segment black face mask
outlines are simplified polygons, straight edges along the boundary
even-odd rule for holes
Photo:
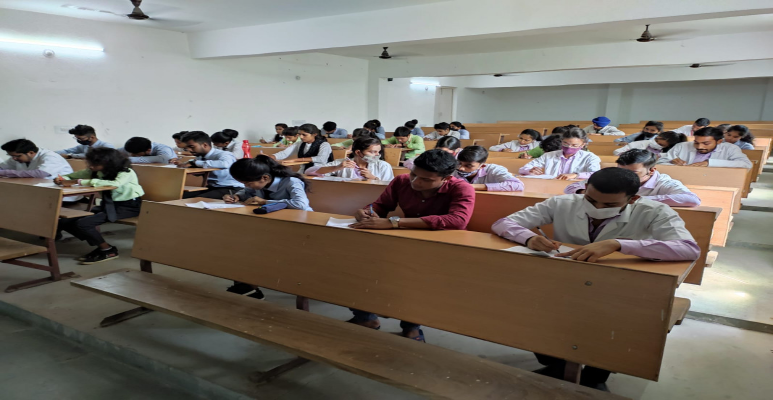
[[[81,145],[91,145],[91,141],[89,140],[77,140],[77,143]]]

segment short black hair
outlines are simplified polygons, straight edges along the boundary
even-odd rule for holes
[[[363,128],[365,128],[369,130],[377,130],[378,126],[376,123],[371,120],[370,120],[363,124]]]
[[[696,125],[705,127],[710,125],[711,123],[709,119],[707,118],[698,118],[695,122]]]
[[[694,131],[694,136],[699,137],[697,136],[704,137],[713,137],[717,141],[724,139],[724,132],[720,129],[713,127],[704,127],[695,132]]]
[[[299,132],[298,131],[298,127],[287,127],[289,128],[285,128],[282,133],[282,136],[298,136]]]
[[[396,128],[394,133],[394,137],[406,137],[410,135],[411,133],[411,129],[407,127],[403,126]]]
[[[361,136],[353,140],[351,151],[352,158],[357,150],[364,151],[375,145],[382,145],[381,140],[375,137],[365,136]],[[383,154],[383,147],[382,152]]]
[[[447,135],[438,140],[436,143],[435,148],[446,148],[450,150],[455,150],[461,148],[461,141],[457,138],[453,136]]]
[[[484,147],[480,146],[467,146],[460,152],[457,158],[459,162],[478,162],[482,164],[486,162],[488,157],[488,151]]]
[[[212,141],[209,135],[202,131],[190,131],[184,135],[180,140],[183,142],[194,141],[195,143],[212,145]]]
[[[611,194],[624,193],[629,197],[636,195],[640,188],[640,179],[633,171],[621,168],[611,167],[602,169],[592,174],[588,181],[588,186],[593,186],[594,189],[605,194]]]
[[[658,156],[651,152],[647,150],[643,149],[632,149],[625,152],[621,153],[616,161],[617,165],[623,165],[623,166],[635,164],[643,164],[644,167],[648,169],[652,168],[656,164],[658,160]]]
[[[719,124],[721,125],[717,125],[716,128],[721,129],[723,132],[727,132],[728,130],[732,125],[733,124]]]
[[[306,123],[308,124],[303,124],[297,128],[300,134],[301,131],[307,133],[319,136],[320,132],[317,126],[313,124],[310,124]]]
[[[451,175],[457,168],[458,163],[454,156],[440,149],[433,149],[420,154],[414,161],[414,166],[436,174],[443,178]]]
[[[337,128],[337,124],[334,122],[330,121],[323,123],[322,129],[327,132],[330,131],[335,131]]]
[[[414,119],[409,121],[408,121],[403,125],[411,129],[414,129],[418,123],[418,120]]]
[[[310,192],[310,184],[303,175],[296,172],[265,155],[260,154],[253,158],[247,158],[239,159],[229,167],[229,172],[234,179],[244,182],[250,182],[260,180],[264,175],[268,175],[274,178],[296,178],[303,182],[305,191]]]
[[[182,131],[172,135],[172,138],[177,140],[182,141],[182,137],[186,134],[190,132],[188,131]]]
[[[382,125],[382,123],[377,119],[372,119],[374,120],[370,120],[375,123],[377,127],[381,127]]]
[[[664,125],[662,122],[658,121],[648,121],[645,125],[645,127],[650,126],[654,126],[659,131],[657,132],[662,132]]]
[[[86,125],[78,125],[73,128],[69,130],[69,134],[76,136],[96,135],[95,129],[93,127]]]
[[[577,127],[575,127],[571,128],[562,134],[562,140],[564,139],[568,139],[577,138],[587,142],[587,134],[584,130]]]
[[[284,123],[278,123],[274,125],[276,126],[274,127],[282,127],[283,129],[287,129],[288,127],[288,125]]]
[[[532,137],[534,141],[539,141],[542,139],[541,134],[537,131],[533,129],[525,129],[518,135],[527,135]]]
[[[545,153],[553,151],[560,150],[562,146],[563,134],[552,134],[552,135],[545,137],[540,142],[539,146]]]
[[[450,130],[450,126],[449,124],[445,122],[441,122],[434,125],[434,129],[438,130]]]
[[[214,133],[211,137],[212,142],[217,143],[225,143],[230,142],[237,138],[239,134],[238,131],[231,129],[225,129],[221,131]]]
[[[152,147],[152,143],[149,139],[142,137],[132,137],[125,143],[124,148],[128,153],[132,154],[136,154],[144,152],[150,150]]]
[[[9,153],[13,152],[14,153],[27,154],[25,153],[33,152],[38,153],[39,149],[32,141],[25,139],[15,139],[17,140],[12,140],[0,146],[0,149]]]
[[[570,128],[566,126],[557,126],[552,129],[551,134],[562,134],[568,131]]]

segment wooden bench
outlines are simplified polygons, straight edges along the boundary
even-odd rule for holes
[[[748,157],[752,164],[751,182],[756,182],[760,174],[762,174],[765,163],[763,162],[765,158],[765,150],[756,149],[754,150],[742,150],[743,153]]]
[[[92,212],[78,209],[69,208],[61,207],[59,214],[59,218],[63,219],[67,219],[78,218],[89,216],[94,214]]]
[[[484,147],[487,149],[492,146],[502,143],[505,134],[501,133],[476,133],[470,132],[470,138],[475,141],[479,145]]]

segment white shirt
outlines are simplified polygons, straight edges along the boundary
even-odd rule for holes
[[[656,143],[653,139],[649,140],[645,140],[635,141],[613,151],[613,155],[619,155],[629,150],[636,149],[648,150],[650,147],[656,150],[661,149],[661,146]]]
[[[40,148],[29,164],[17,162],[10,158],[4,162],[0,163],[0,169],[21,171],[40,170],[45,172],[51,177],[55,177],[58,175],[66,175],[72,173],[73,169],[70,165],[62,156],[55,152],[50,150]]]
[[[234,140],[232,140],[229,145],[224,148],[218,147],[218,149],[232,153],[237,160],[244,158],[244,152],[242,148],[242,142]]]
[[[655,171],[652,175],[638,190],[637,195],[650,200],[667,204],[673,207],[695,207],[700,205],[701,201],[699,197],[693,193],[679,181],[672,178],[668,175]],[[579,190],[586,190],[587,181],[572,183],[564,189],[565,194],[574,194]]]
[[[345,159],[340,159],[321,165],[316,165],[310,168],[306,172],[307,175],[316,175],[333,176],[345,178],[363,178],[359,171],[353,168],[345,168],[341,170],[325,174],[316,174],[317,170],[324,167],[336,167],[342,164]],[[391,181],[394,177],[394,173],[391,165],[383,160],[380,160],[376,163],[368,163],[368,171],[375,176],[377,180],[386,181]]]
[[[751,169],[753,165],[749,159],[737,145],[726,143],[719,143],[708,159],[708,167],[719,167],[744,168]],[[668,153],[662,155],[657,164],[671,164],[671,161],[677,158],[686,161],[688,165],[693,164],[697,154],[698,154],[693,142],[684,142],[678,144],[671,148]]]
[[[693,135],[692,131],[693,125],[686,125],[679,128],[672,130],[673,131],[678,133],[682,133],[686,135],[687,136],[691,136]]]
[[[437,132],[438,131],[434,131],[429,134],[427,134],[423,137],[426,139],[433,140],[438,140],[444,136],[439,135]],[[460,140],[460,133],[457,131],[451,131],[445,136],[450,136],[455,137]]]
[[[531,150],[539,146],[540,141],[533,141],[526,145],[528,148],[525,150],[520,150],[521,146],[518,140],[514,140],[509,142],[496,145],[490,147],[488,151],[497,152],[501,152],[507,149],[511,149],[515,151],[515,152]]]
[[[332,152],[332,148],[328,142],[322,142],[319,147],[318,156],[311,157],[314,166],[326,164]],[[275,153],[276,160],[283,160],[294,155],[299,157],[297,158],[306,158],[307,156],[297,154],[303,141],[297,141],[297,142],[277,153]],[[305,169],[305,165],[301,165],[299,172],[304,173]],[[307,144],[306,149],[307,153],[310,150],[311,144]]]
[[[608,125],[597,131],[593,126],[594,125],[590,125],[582,129],[588,134],[598,134],[610,136],[623,136],[626,134],[619,130],[614,126]]]
[[[544,175],[551,176],[557,176],[566,173],[577,173],[581,179],[586,179],[592,173],[601,169],[600,165],[601,161],[597,155],[583,150],[579,151],[573,156],[568,159],[564,158],[562,150],[558,150],[545,153],[540,157],[532,160],[519,170],[519,174],[523,175],[527,175],[529,170],[540,167],[544,169]]]

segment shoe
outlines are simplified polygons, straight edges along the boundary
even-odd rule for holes
[[[606,392],[610,392],[610,391],[607,386],[606,383],[580,383],[582,387],[583,386],[587,387]]]
[[[117,247],[113,246],[106,250],[97,249],[96,253],[93,252],[86,257],[80,264],[85,265],[95,264],[113,259],[119,258]]]
[[[245,283],[239,282],[234,282],[234,284],[226,289],[229,292],[241,295],[243,295],[255,290],[251,285]]]
[[[351,323],[359,325],[368,328],[376,330],[380,330],[381,327],[379,322],[378,325],[372,325],[370,320],[365,321],[354,318],[350,318],[352,319],[346,321],[347,323]],[[374,321],[378,322],[377,320]]]
[[[96,248],[96,249],[89,253],[80,257],[76,258],[77,261],[84,261],[88,259],[89,258],[94,257],[97,253],[101,251],[99,248]]]
[[[426,342],[423,331],[424,330],[418,329],[419,335],[412,338],[408,337],[406,333],[410,333],[410,331],[403,331],[401,334],[402,336],[419,342],[426,343]]]
[[[563,379],[563,366],[555,367],[557,366],[548,366],[532,371],[533,373],[558,379]]]
[[[258,288],[254,292],[246,296],[261,300],[265,299],[265,296],[262,291]]]

